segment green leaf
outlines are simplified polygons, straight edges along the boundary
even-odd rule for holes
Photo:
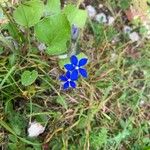
[[[17,58],[18,58],[16,54],[14,53],[10,55],[9,56],[9,63],[11,66],[15,65]]]
[[[76,127],[78,128],[76,129],[83,129],[87,127],[87,124],[88,120],[87,116],[82,116],[79,121]]]
[[[13,15],[16,22],[20,25],[24,26],[29,27],[33,26],[40,21],[41,16],[42,17],[44,9],[44,5],[42,1],[40,0],[29,0],[31,1],[26,1],[26,2],[20,5],[19,6],[14,12]]]
[[[120,0],[119,4],[120,8],[124,10],[128,9],[131,3],[131,0]]]
[[[9,141],[16,143],[15,142],[17,143],[17,137],[15,135],[11,134],[8,135]]]
[[[87,11],[86,10],[82,10],[77,8],[73,5],[67,5],[64,9],[64,13],[65,13],[71,25],[74,24],[80,28],[83,28],[85,25],[87,17]]]
[[[65,53],[67,51],[66,42],[62,40],[63,41],[57,42],[54,41],[53,43],[55,43],[51,45],[53,46],[49,46],[46,51],[49,55],[57,55]]]
[[[22,85],[27,86],[33,84],[31,83],[35,83],[34,82],[38,76],[38,72],[34,70],[32,72],[28,71],[24,71],[21,77],[21,81]]]
[[[7,123],[2,120],[0,120],[0,125],[2,126],[11,133],[16,136],[17,136],[15,132],[7,125]]]
[[[67,41],[71,40],[70,39],[71,34],[70,33],[70,26],[68,21],[65,15],[61,14],[56,14],[58,15],[54,15],[47,18],[45,18],[35,26],[35,34],[38,39],[42,42],[48,45],[47,53],[51,55],[63,54],[63,53],[67,51],[66,46]]]
[[[0,47],[0,56],[4,51],[3,47]]]
[[[46,15],[49,15],[56,14],[60,13],[61,9],[61,5],[60,0],[48,0],[46,6],[45,7],[45,11]]]
[[[63,96],[58,96],[57,101],[57,103],[61,105],[66,109],[68,108],[68,105],[67,104],[64,96],[62,97]]]
[[[90,143],[94,150],[95,149],[100,149],[104,144],[105,146],[105,144],[107,141],[107,132],[108,132],[106,128],[102,128],[101,130],[92,132],[90,135]]]
[[[130,132],[126,129],[124,130],[123,131],[118,133],[114,138],[114,139],[116,142],[117,143],[121,142],[123,140],[128,136],[130,135]]]
[[[9,150],[13,150],[18,148],[17,147],[15,143],[8,143]]]

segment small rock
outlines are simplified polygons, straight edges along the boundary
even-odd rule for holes
[[[103,8],[103,4],[99,4],[99,8]]]
[[[108,16],[108,25],[112,25],[113,24],[115,20],[114,17],[110,16]]]
[[[86,9],[88,12],[88,14],[90,18],[94,18],[96,14],[96,10],[93,6],[89,5],[86,7]]]
[[[129,38],[130,38],[132,42],[135,42],[140,40],[139,34],[137,32],[133,32],[129,34]]]
[[[100,23],[106,23],[107,22],[107,18],[105,14],[104,13],[100,13],[95,16],[95,20]]]
[[[118,56],[116,53],[112,53],[111,55],[110,62],[115,62],[117,60]]]
[[[38,47],[39,51],[43,52],[46,48],[45,44],[43,43],[39,44]]]
[[[133,29],[129,26],[124,26],[123,31],[125,34],[130,34],[132,30]]]
[[[28,129],[28,136],[31,137],[36,137],[43,133],[45,129],[45,127],[44,127],[39,123],[35,121],[29,124],[30,126]]]
[[[140,101],[140,106],[143,106],[145,103],[145,101],[143,100]]]

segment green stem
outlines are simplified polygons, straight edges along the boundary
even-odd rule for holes
[[[11,27],[14,28],[15,31],[17,31],[19,37],[18,38],[18,39],[21,43],[23,40],[24,35],[23,37],[23,35],[19,30],[17,26],[17,25],[13,19],[10,15],[9,12],[8,14],[4,7],[0,4],[0,6],[6,16],[10,22]],[[12,26],[13,25],[15,26]]]

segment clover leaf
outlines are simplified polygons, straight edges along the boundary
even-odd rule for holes
[[[32,71],[24,71],[21,77],[21,81],[22,85],[27,86],[31,85],[33,83],[35,83],[33,82],[37,79],[38,75],[38,72],[34,70]]]

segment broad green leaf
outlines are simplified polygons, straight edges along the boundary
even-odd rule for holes
[[[64,13],[65,13],[71,25],[74,24],[80,28],[83,28],[85,25],[87,17],[87,11],[86,10],[82,10],[77,8],[73,5],[67,5],[64,9]]]
[[[47,3],[45,7],[45,11],[46,15],[49,15],[56,14],[60,13],[61,9],[61,5],[60,0],[47,0]]]
[[[70,25],[65,15],[61,14],[56,14],[58,15],[54,15],[47,18],[45,18],[41,21],[35,26],[35,34],[38,39],[42,42],[48,45],[47,53],[51,55],[55,55],[64,53],[65,51],[66,53],[66,44],[70,39],[71,34],[70,33]]]
[[[24,3],[19,5],[19,7],[14,11],[13,15],[16,22],[20,25],[28,27],[34,26],[35,24],[39,22],[41,17],[42,17],[44,9],[44,5],[42,1],[40,0],[29,0],[31,1],[27,1]]]
[[[124,10],[128,9],[131,3],[131,0],[120,0],[119,5],[122,10]]]
[[[62,41],[59,42],[55,41],[57,42],[53,41],[52,46],[49,46],[46,51],[49,55],[57,55],[65,53],[67,51],[66,42],[62,40]]]
[[[32,72],[28,71],[24,71],[21,77],[21,81],[22,85],[27,86],[33,84],[31,83],[35,83],[34,82],[38,76],[38,72],[34,70]]]

